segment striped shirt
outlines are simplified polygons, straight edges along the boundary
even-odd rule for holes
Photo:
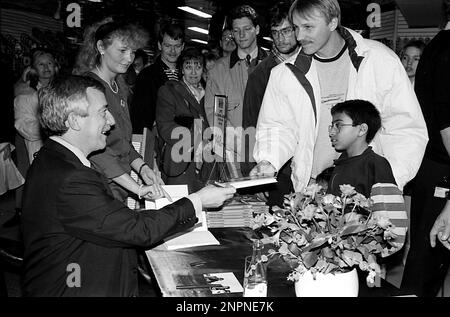
[[[168,68],[164,68],[164,71],[169,81],[170,80],[179,80],[179,74],[178,69],[171,69],[167,67]]]
[[[390,241],[393,247],[389,249],[384,249],[381,255],[385,257],[394,253],[401,249],[404,245],[408,226],[408,219],[402,193],[396,185],[391,183],[377,183],[372,186],[371,194],[371,198],[373,201],[372,211],[374,212],[374,217],[380,216],[389,218],[390,222],[396,227],[391,231],[397,235],[397,236]]]

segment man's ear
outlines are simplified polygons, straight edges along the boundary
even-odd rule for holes
[[[260,26],[258,25],[255,27],[256,35],[259,35],[260,31]]]
[[[335,18],[332,18],[328,26],[329,26],[330,30],[331,31],[335,31],[338,26],[338,21],[339,21],[337,17],[333,17]]]
[[[368,125],[366,123],[362,123],[361,125],[360,123],[360,127],[359,131],[358,136],[363,136],[367,134],[368,132]]]
[[[65,122],[66,127],[67,127],[70,129],[77,131],[81,130],[80,125],[78,119],[80,118],[75,113],[71,112],[68,117],[68,118]]]

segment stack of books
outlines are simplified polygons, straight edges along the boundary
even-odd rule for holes
[[[239,196],[236,196],[229,202],[220,208],[213,210],[207,210],[206,215],[207,224],[208,228],[238,227],[251,227],[254,215],[264,212],[269,210],[269,206],[267,206],[265,202],[252,195],[243,195]]]

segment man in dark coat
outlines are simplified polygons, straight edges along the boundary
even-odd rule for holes
[[[290,2],[280,2],[271,8],[269,12],[269,19],[271,34],[273,41],[273,48],[269,56],[260,63],[249,76],[244,96],[243,109],[243,121],[242,125],[244,129],[251,128],[256,128],[259,113],[266,88],[272,68],[276,66],[287,58],[297,53],[299,48],[293,27],[289,20],[289,14]],[[269,191],[269,197],[268,201],[269,205],[276,205],[283,206],[284,195],[293,191],[292,183],[290,179],[291,172],[290,159],[279,172],[277,177],[278,181],[272,190]],[[253,147],[249,145],[254,144],[254,134],[249,134],[253,139],[248,141],[248,150],[246,156],[246,163],[241,165],[244,176],[248,174],[255,164],[252,160]]]
[[[106,135],[115,121],[108,110],[103,85],[90,77],[69,76],[55,81],[52,86],[39,92],[42,126],[49,132],[50,137],[39,152],[28,173],[24,193],[22,220],[25,251],[24,260],[24,296],[138,296],[136,247],[148,248],[170,235],[184,230],[195,224],[202,207],[219,206],[236,191],[232,188],[225,188],[207,187],[158,211],[145,210],[139,212],[129,209],[121,202],[115,199],[104,176],[92,168],[87,157],[91,152],[105,149]],[[154,197],[161,196],[161,188],[157,185],[152,185],[143,192]]]
[[[153,64],[145,68],[140,72],[135,84],[135,89],[130,111],[130,115],[134,133],[142,134],[144,128],[152,129],[155,122],[155,117],[157,96],[159,88],[165,84],[169,80],[177,80],[179,76],[179,72],[177,68],[177,61],[184,47],[184,31],[178,24],[168,24],[161,28],[158,40],[158,47],[161,53],[155,60]]]

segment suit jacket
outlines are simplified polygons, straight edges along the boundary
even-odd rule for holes
[[[188,184],[190,193],[202,187],[202,180],[200,180],[195,172],[196,165],[194,161],[193,152],[182,151],[183,160],[176,162],[172,156],[172,149],[175,145],[177,149],[181,147],[179,142],[182,141],[183,149],[187,149],[193,146],[197,148],[198,144],[202,139],[203,131],[209,126],[207,121],[203,103],[204,98],[199,103],[191,93],[189,89],[184,82],[171,80],[159,89],[156,112],[156,119],[159,136],[163,139],[166,144],[163,153],[162,172],[167,184]],[[190,131],[189,138],[177,135],[173,139],[171,135],[174,130],[181,127],[185,127]],[[199,118],[201,121],[194,122]]]
[[[24,296],[133,296],[138,294],[137,285],[137,266],[136,247],[147,248],[169,235],[190,227],[197,221],[193,205],[189,199],[184,198],[157,212],[147,210],[138,212],[129,209],[122,203],[114,198],[105,177],[94,169],[84,166],[72,152],[60,144],[50,139],[44,144],[29,170],[25,186],[22,219],[25,252],[24,257]],[[80,285],[75,284],[79,276]]]

